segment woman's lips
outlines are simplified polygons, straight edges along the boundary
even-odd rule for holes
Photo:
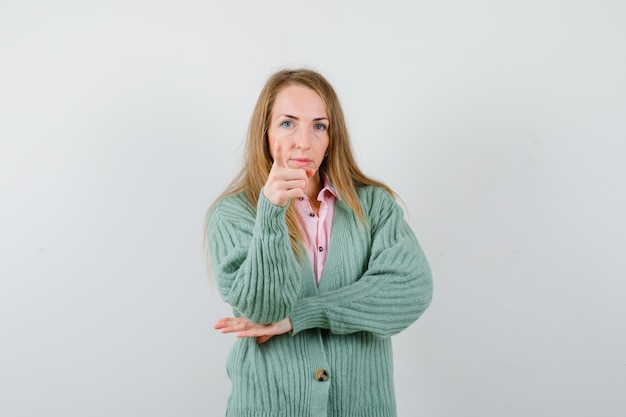
[[[291,162],[299,167],[305,167],[310,165],[312,161],[310,159],[304,158],[293,158],[295,159],[291,159]]]

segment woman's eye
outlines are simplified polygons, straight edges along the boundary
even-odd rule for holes
[[[314,125],[314,128],[317,130],[326,130],[327,128],[326,124],[318,123]]]
[[[293,123],[290,121],[284,121],[279,125],[282,127],[289,128],[293,126]]]

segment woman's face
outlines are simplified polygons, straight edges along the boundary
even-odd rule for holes
[[[268,145],[273,158],[277,141],[280,148],[280,156],[289,168],[309,168],[317,172],[324,159],[329,143],[328,131],[329,121],[326,110],[321,98],[315,91],[301,85],[290,85],[280,90],[277,95],[271,112],[268,130]]]

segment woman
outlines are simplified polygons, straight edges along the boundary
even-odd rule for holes
[[[342,110],[333,88],[319,73],[304,69],[279,71],[269,79],[259,97],[251,119],[246,146],[245,164],[236,178],[209,210],[207,228],[210,261],[220,294],[233,308],[235,317],[220,319],[214,327],[224,333],[235,333],[238,338],[228,358],[227,368],[233,389],[228,402],[227,416],[266,417],[336,416],[387,417],[396,415],[393,381],[392,351],[390,337],[411,325],[431,303],[432,281],[429,266],[389,187],[364,175],[357,166],[352,153]]]

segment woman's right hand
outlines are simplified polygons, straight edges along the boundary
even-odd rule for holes
[[[290,199],[302,197],[305,195],[305,190],[309,177],[314,174],[314,170],[307,168],[289,168],[287,164],[287,157],[283,155],[282,148],[280,142],[276,141],[274,145],[273,157],[274,161],[267,180],[264,186],[263,191],[264,196],[273,204],[279,206],[284,207]]]

